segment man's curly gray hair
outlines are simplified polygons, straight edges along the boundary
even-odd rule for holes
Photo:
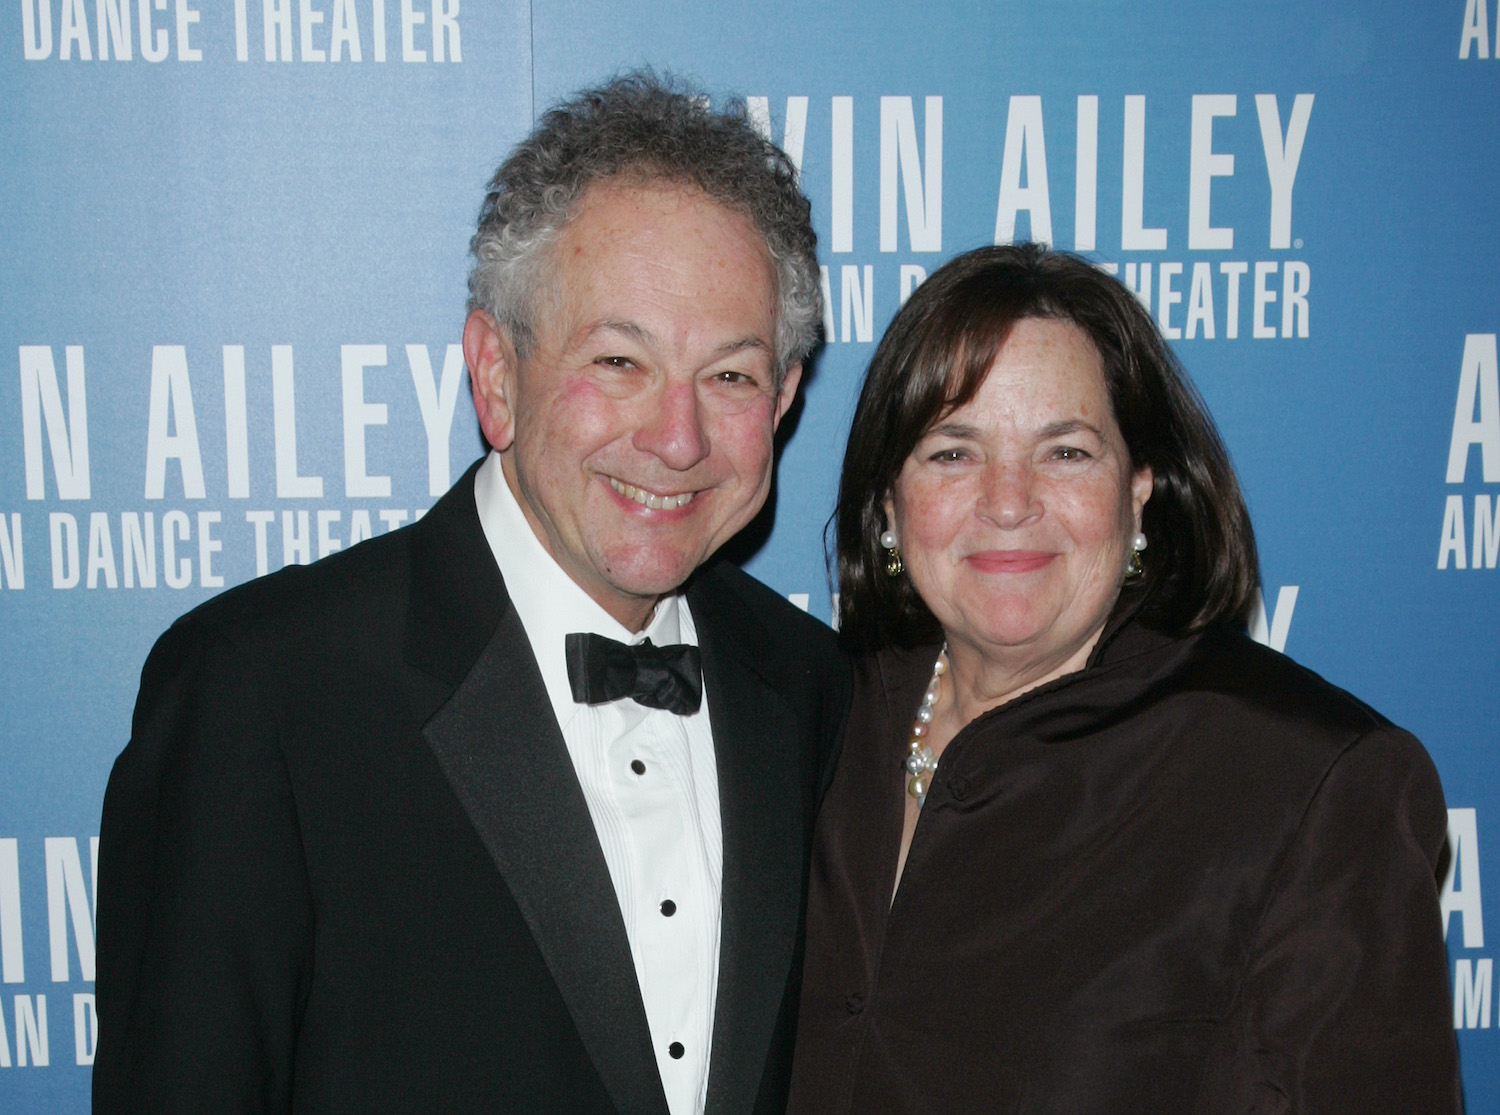
[[[787,367],[804,359],[815,345],[822,314],[820,282],[809,203],[797,185],[796,170],[786,155],[753,127],[741,100],[716,113],[700,93],[648,72],[634,72],[582,93],[548,111],[533,131],[500,166],[491,180],[470,246],[475,261],[469,277],[470,309],[483,309],[508,330],[519,357],[525,359],[536,343],[535,311],[546,282],[546,252],[590,186],[611,180],[692,185],[726,208],[749,217],[763,237],[776,270],[778,302],[775,365],[778,389]]]

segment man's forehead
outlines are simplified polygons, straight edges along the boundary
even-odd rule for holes
[[[690,318],[705,326],[716,319],[729,333],[713,338],[714,345],[726,351],[774,348],[777,272],[763,237],[750,218],[724,206],[690,184],[636,181],[599,183],[586,193],[553,244],[539,286],[547,291],[538,325],[564,327],[574,340],[608,333],[643,342],[662,341],[666,317],[675,317],[680,325]]]

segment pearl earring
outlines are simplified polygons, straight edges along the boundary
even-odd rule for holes
[[[904,564],[898,546],[896,537],[893,531],[886,530],[879,536],[879,541],[882,547],[888,551],[885,569],[887,575],[893,578],[901,575],[904,571]]]
[[[1125,575],[1127,580],[1133,580],[1142,576],[1144,572],[1144,566],[1140,555],[1147,547],[1147,539],[1144,533],[1137,531],[1133,537]]]

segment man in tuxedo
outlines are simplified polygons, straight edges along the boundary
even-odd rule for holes
[[[393,1111],[773,1112],[784,1106],[798,993],[808,839],[847,703],[847,679],[830,631],[713,554],[761,508],[770,484],[774,432],[793,397],[821,318],[814,236],[791,164],[737,113],[715,113],[700,99],[635,74],[554,108],[497,172],[481,212],[463,341],[479,423],[492,449],[417,525],[232,590],[179,620],[154,648],[143,674],[130,742],[113,769],[103,808],[98,906],[96,1111]]]

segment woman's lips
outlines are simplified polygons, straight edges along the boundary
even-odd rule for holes
[[[968,555],[965,560],[979,571],[987,573],[1025,573],[1039,570],[1053,561],[1058,555],[1053,552],[1018,550],[984,551]]]

